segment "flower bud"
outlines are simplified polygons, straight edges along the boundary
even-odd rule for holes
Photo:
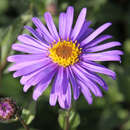
[[[16,103],[10,98],[1,98],[0,101],[0,119],[1,121],[5,121],[10,120],[16,117],[17,109]]]

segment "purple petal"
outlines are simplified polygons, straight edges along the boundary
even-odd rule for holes
[[[109,51],[97,53],[91,53],[82,55],[81,58],[82,60],[86,61],[90,60],[91,61],[120,61],[121,60],[119,55],[123,55],[123,52],[119,50],[111,50],[113,51]]]
[[[49,78],[53,79],[51,77],[54,75],[57,70],[57,66],[55,63],[52,67],[52,65],[49,65],[43,68],[40,72],[36,74],[31,77],[30,76],[30,74],[26,79],[26,81],[25,86],[29,86],[27,87],[24,87],[24,89],[25,93],[28,89],[29,87],[30,89],[30,86],[34,86],[38,84],[38,83],[42,81],[46,82],[47,81],[51,79]],[[30,77],[30,78],[29,80],[28,77]],[[51,66],[51,70],[50,68]]]
[[[39,97],[39,96],[43,95],[42,94],[46,89],[50,83],[52,79],[48,80],[50,81],[44,82],[40,82],[35,88],[33,92],[33,99],[36,101]]]
[[[86,45],[85,48],[85,49],[88,48],[95,46],[104,41],[113,37],[110,35],[102,35],[98,37],[94,40],[93,40]]]
[[[58,101],[61,108],[66,109],[70,108],[71,102],[71,88],[70,84],[68,84],[69,86],[67,88],[67,93],[64,95],[61,91],[58,95]]]
[[[73,41],[76,40],[77,37],[84,23],[86,15],[87,9],[85,8],[83,8],[80,13],[77,20],[71,35],[71,38]]]
[[[64,69],[63,76],[64,77],[62,83],[63,90],[63,94],[66,94],[67,89],[69,81],[68,78],[67,71],[68,70]]]
[[[81,91],[83,94],[85,98],[88,102],[90,104],[92,104],[93,100],[92,96],[89,89],[85,86],[87,85],[85,85],[80,81],[78,81],[78,83],[81,87]]]
[[[55,106],[57,101],[57,97],[58,97],[57,93],[50,93],[49,103],[51,106]],[[52,86],[52,88],[53,88],[53,87]]]
[[[98,56],[111,55],[123,55],[123,52],[119,50],[111,50],[113,51],[108,51],[96,53],[89,53],[83,54],[83,57],[87,56],[85,55],[93,54],[97,54]],[[81,57],[82,57],[82,56],[81,55]]]
[[[51,15],[49,12],[46,12],[44,15],[45,20],[47,24],[47,26],[54,39],[57,41],[59,40],[59,36],[56,28]]]
[[[41,32],[44,36],[45,40],[49,42],[50,43],[51,43],[55,40],[51,35],[44,25],[43,24],[38,18],[34,17],[32,19],[33,22],[36,26]]]
[[[108,90],[108,87],[104,80],[95,73],[94,72],[90,72],[90,71],[86,69],[88,68],[82,68],[82,66],[79,66],[78,64],[74,65],[83,73],[85,74],[83,75],[87,75],[85,76],[97,83],[106,90]]]
[[[67,104],[66,107],[67,105],[69,109],[71,106],[71,86],[69,82],[67,89],[66,98]]]
[[[97,63],[88,61],[84,62],[83,61],[79,63],[83,66],[83,67],[88,69],[89,70],[93,72],[96,72],[104,74],[109,76],[113,78],[114,80],[116,77],[116,76],[115,72],[105,67],[104,66]]]
[[[40,97],[38,96],[42,96],[41,95],[46,89],[52,80],[53,77],[56,71],[50,74],[48,73],[49,74],[46,73],[47,71],[44,73],[46,74],[46,78],[45,79],[43,78],[39,84],[35,87],[33,94],[33,99],[36,100]],[[48,68],[49,68],[49,67],[48,66]],[[55,69],[55,68],[54,67],[54,69]]]
[[[65,33],[66,29],[66,14],[65,13],[61,13],[59,17],[59,34],[61,39],[66,40],[65,37],[65,35],[66,31]]]
[[[18,51],[26,53],[30,53],[37,54],[46,53],[47,50],[40,49],[33,46],[32,46],[25,44],[20,44],[22,43],[19,44],[17,43],[12,45],[12,49]]]
[[[42,61],[38,63],[25,67],[17,71],[12,75],[15,77],[17,77],[25,75],[37,70],[49,64],[51,64],[50,59],[48,59],[43,61]]]
[[[85,39],[81,42],[81,45],[84,46],[85,45],[91,41],[105,30],[110,26],[111,26],[111,23],[106,23],[104,24],[97,29]]]
[[[62,86],[63,88],[62,84],[63,80],[63,72],[64,68],[62,67],[60,67],[56,75],[52,85],[52,89],[50,94],[50,98],[49,101],[50,105],[54,106],[56,104],[57,98],[59,92],[62,91],[61,88]]]
[[[78,78],[80,80],[93,92],[95,96],[97,96],[101,97],[102,95],[102,94],[99,88],[95,83],[96,82],[91,81],[86,75],[75,66],[72,66],[72,68],[75,74]]]
[[[32,27],[28,26],[24,26],[25,30],[26,29],[31,33],[32,33],[33,36],[37,39],[41,41],[45,44],[48,45],[48,44],[44,39],[39,32],[39,29],[34,30]]]
[[[22,78],[20,80],[21,85],[22,84],[26,84],[27,81],[42,71],[44,68],[41,68],[36,71],[28,74],[24,76],[22,76]]]
[[[74,8],[71,6],[70,5],[67,9],[66,16],[66,24],[67,22],[66,27],[66,39],[70,38],[70,34],[72,29],[73,20],[74,14]]]
[[[104,43],[106,44],[96,46],[85,50],[87,51],[85,52],[95,52],[100,51],[111,48],[117,46],[121,46],[121,43],[119,42],[113,41],[115,42]]]
[[[114,50],[110,51],[107,51],[99,53],[95,53],[97,54],[102,55],[123,55],[124,53],[122,51],[118,50]]]
[[[88,54],[82,58],[84,59],[82,60],[87,61],[87,60],[94,61],[121,61],[121,60],[120,56],[116,55],[101,55],[103,56],[96,54]]]
[[[75,76],[70,67],[66,68],[68,72],[69,78],[72,85],[73,91],[73,95],[75,100],[77,100],[79,96],[79,90],[77,82]]]
[[[42,40],[43,38],[44,40],[48,46],[48,42],[46,41],[45,40],[44,35],[39,28],[37,28],[35,29],[37,33],[41,36]]]
[[[18,55],[13,55],[8,57],[7,59],[9,62],[13,62],[18,63],[30,61],[39,60],[44,58],[48,55],[44,54],[22,54]]]
[[[61,108],[65,109],[65,107],[66,109],[65,104],[67,104],[65,99],[65,95],[64,95],[60,93],[58,95],[58,101]]]
[[[42,63],[48,60],[48,58],[44,58],[44,59],[37,60],[24,62],[18,63],[15,64],[8,69],[10,71],[15,71],[29,66],[36,64]]]
[[[19,41],[25,44],[32,46],[34,46],[41,49],[46,50],[47,50],[49,46],[38,40],[28,35],[24,34],[23,35],[19,35],[18,38]]]
[[[76,39],[79,43],[85,39],[91,32],[92,34],[93,29],[91,28],[89,28],[89,27],[91,23],[92,22],[88,21],[85,20],[83,25],[81,29],[79,34]]]

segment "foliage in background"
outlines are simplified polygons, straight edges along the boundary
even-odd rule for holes
[[[123,45],[121,49],[124,51],[124,55],[122,58],[122,64],[114,63],[114,64],[110,62],[106,65],[117,72],[117,80],[113,81],[112,79],[103,76],[109,87],[108,92],[104,92],[104,97],[94,99],[94,103],[92,105],[88,105],[83,96],[80,96],[80,99],[74,104],[74,108],[70,112],[70,117],[69,121],[71,125],[71,130],[123,130],[130,130],[130,66],[130,0],[0,0],[0,97],[12,97],[23,108],[22,115],[25,121],[29,125],[32,130],[41,130],[45,129],[47,130],[52,129],[59,130],[63,128],[65,112],[59,109],[58,105],[55,107],[50,107],[48,103],[48,99],[50,90],[50,86],[47,90],[39,99],[37,103],[32,101],[31,89],[28,93],[23,93],[22,87],[19,82],[18,78],[14,79],[10,73],[8,73],[7,69],[12,64],[6,63],[6,57],[11,54],[15,53],[17,52],[11,51],[11,44],[17,41],[17,34],[28,33],[23,27],[26,25],[34,26],[31,21],[32,16],[39,16],[44,23],[43,14],[46,11],[50,11],[54,16],[54,21],[58,26],[58,13],[65,10],[68,5],[73,5],[75,8],[75,17],[78,13],[83,7],[88,7],[87,18],[93,22],[92,26],[95,28],[104,23],[110,21],[114,24],[106,32],[116,37],[112,39],[120,41]],[[21,126],[18,122],[14,122],[7,125],[0,123],[0,130],[22,130]]]

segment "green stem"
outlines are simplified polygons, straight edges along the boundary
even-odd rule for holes
[[[25,129],[25,130],[29,130],[28,126],[26,124],[19,114],[17,114],[17,116],[20,122],[23,126]]]
[[[70,110],[71,109],[67,110],[65,118],[65,130],[69,130],[69,118],[70,114]]]

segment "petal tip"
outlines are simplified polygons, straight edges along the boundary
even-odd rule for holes
[[[74,96],[74,100],[76,100],[80,97],[78,95],[76,96]]]
[[[89,103],[87,104],[92,104],[93,102],[93,100],[91,100],[87,102]]]
[[[112,22],[108,22],[105,24],[108,24],[110,27],[112,24]]]
[[[46,18],[51,16],[50,12],[45,12],[44,14],[45,20]]]
[[[37,101],[38,98],[34,97],[33,96],[34,101]]]
[[[8,56],[10,57],[6,57],[8,58],[6,59],[8,62],[12,62],[12,56]]]
[[[87,9],[88,8],[83,8],[81,11],[81,13],[85,14],[86,17]]]
[[[13,76],[14,78],[18,77],[14,72]]]
[[[69,10],[74,11],[74,7],[72,6],[68,6],[67,11]]]
[[[35,94],[33,94],[33,98],[36,102],[39,96]]]
[[[36,22],[38,18],[37,17],[33,17],[32,20],[34,22]]]
[[[16,38],[19,40],[19,42],[22,37],[22,35],[20,35]]]
[[[85,12],[87,11],[87,8],[85,8],[81,9]]]
[[[15,44],[12,44],[11,48],[13,49],[11,50],[16,50],[17,48],[18,43],[13,43]]]
[[[25,88],[22,89],[24,90],[22,91],[27,92],[27,89]]]
[[[11,67],[9,68],[8,69],[9,73],[11,71],[13,71]]]
[[[116,80],[116,76],[113,76],[112,79],[115,80]]]
[[[25,25],[24,28],[28,30],[30,27],[30,26]]]

